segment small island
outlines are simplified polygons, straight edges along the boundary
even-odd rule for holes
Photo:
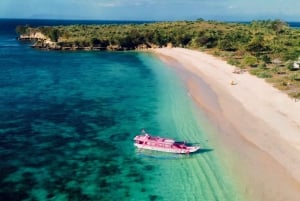
[[[115,51],[130,50],[140,50],[152,48],[167,47],[180,47],[204,51],[215,56],[221,57],[229,63],[237,67],[237,70],[233,73],[241,73],[247,70],[252,74],[265,79],[270,82],[277,88],[284,91],[296,100],[300,98],[300,30],[289,27],[287,23],[280,20],[273,20],[253,21],[250,23],[229,23],[213,21],[205,21],[201,19],[194,21],[159,22],[153,23],[116,25],[112,24],[102,25],[80,25],[58,26],[44,26],[40,27],[20,26],[16,28],[20,40],[34,40],[32,47],[42,49],[73,51],[78,50],[111,50]]]

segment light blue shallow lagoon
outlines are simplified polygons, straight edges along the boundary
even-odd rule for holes
[[[196,109],[179,77],[173,69],[167,66],[154,55],[146,52],[71,52],[37,50],[29,48],[29,44],[15,40],[14,27],[18,22],[1,20],[0,37],[0,200],[53,201],[123,200],[127,201],[201,201],[229,201],[242,200],[233,180],[222,166],[221,160],[209,139],[211,126],[202,113]],[[204,149],[192,155],[178,155],[138,150],[133,145],[133,139],[143,128],[151,134],[200,144]]]

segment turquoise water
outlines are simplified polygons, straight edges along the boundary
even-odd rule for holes
[[[183,83],[174,71],[150,53],[140,52],[70,52],[40,51],[29,48],[27,43],[19,43],[10,32],[1,32],[0,41],[0,200],[60,200],[97,200],[162,201],[177,200],[200,201],[241,200],[232,180],[223,168],[220,160],[209,139],[209,132],[213,130],[203,114],[196,110],[185,89]],[[132,138],[143,128],[153,134],[201,144],[204,149],[197,153],[186,156],[135,150]]]
[[[158,100],[157,104],[158,110],[156,118],[160,129],[158,133],[178,139],[183,139],[194,143],[198,143],[202,146],[203,150],[196,154],[180,158],[176,160],[170,160],[164,161],[152,160],[159,169],[158,174],[160,179],[158,195],[164,195],[161,200],[241,200],[241,196],[234,187],[232,178],[230,178],[220,162],[219,157],[212,146],[209,139],[212,132],[216,132],[203,113],[196,109],[183,83],[174,70],[174,69],[166,66],[154,57],[149,55],[142,55],[143,60],[149,65],[151,65],[154,72],[158,80]]]

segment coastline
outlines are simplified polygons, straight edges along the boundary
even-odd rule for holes
[[[244,193],[247,198],[251,200],[298,200],[300,195],[300,116],[298,112],[300,109],[300,102],[296,102],[292,99],[282,92],[274,88],[263,80],[247,73],[235,74],[233,72],[235,68],[220,59],[201,52],[180,48],[163,48],[153,50],[163,61],[177,69],[182,77],[187,87],[189,94],[199,108],[204,111],[210,120],[215,124],[218,129],[218,135],[213,137],[216,139],[216,145],[220,145],[219,152],[229,157],[228,160],[224,160],[224,162],[233,175],[237,178],[239,187]]]

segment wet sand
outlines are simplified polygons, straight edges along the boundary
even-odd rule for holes
[[[288,200],[293,201],[299,200],[300,194],[300,102],[296,102],[285,94],[274,88],[263,80],[251,75],[246,72],[239,74],[233,73],[235,67],[228,64],[224,61],[220,59],[204,53],[181,48],[164,48],[153,50],[163,61],[176,68],[186,84],[189,94],[202,111],[203,110],[218,130],[214,137],[216,149],[223,157],[224,168],[227,168],[247,200],[270,200],[275,201]]]

